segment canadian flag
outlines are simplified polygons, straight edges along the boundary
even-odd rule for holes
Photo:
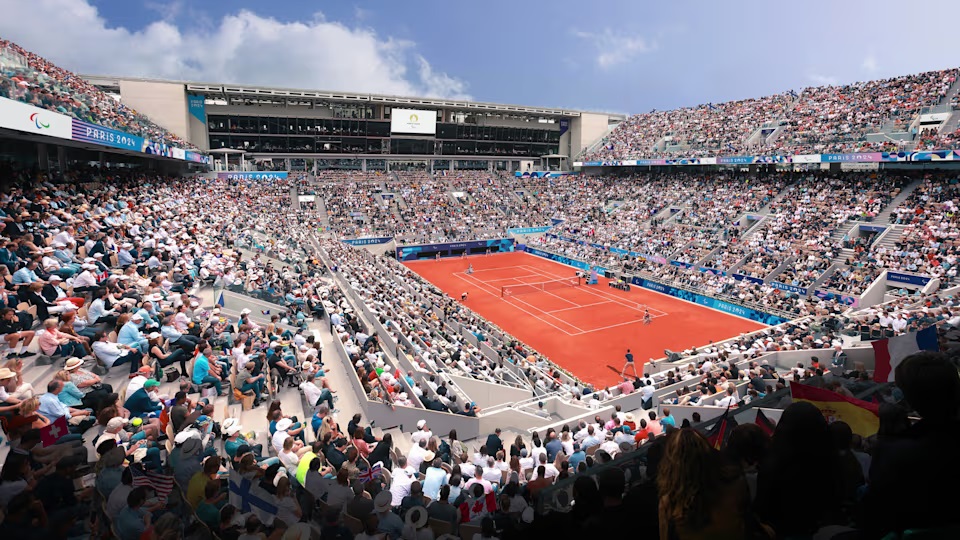
[[[69,433],[66,417],[62,416],[47,426],[40,429],[41,442],[43,447],[47,447],[55,444],[59,441],[61,437]]]

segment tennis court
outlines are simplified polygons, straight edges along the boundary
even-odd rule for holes
[[[606,366],[623,367],[625,350],[632,349],[640,371],[647,359],[663,357],[663,349],[679,350],[762,328],[761,324],[719,312],[646,289],[634,288],[630,292],[609,288],[605,277],[596,285],[585,285],[585,279],[577,279],[573,268],[525,253],[508,253],[486,256],[473,256],[463,259],[426,260],[404,263],[410,268],[457,300],[465,291],[468,295],[467,306],[586,381],[596,384],[609,385],[621,379]],[[650,324],[644,324],[645,313],[649,313]],[[467,273],[468,264],[473,266],[473,273]]]

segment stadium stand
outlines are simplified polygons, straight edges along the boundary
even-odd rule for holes
[[[749,146],[752,153],[769,155],[786,154],[837,153],[898,150],[897,142],[869,142],[865,135],[886,129],[905,131],[915,115],[923,108],[940,104],[957,80],[957,68],[838,86],[808,87],[799,93],[791,92],[754,99],[633,115],[617,127],[596,150],[581,157],[583,161],[622,160],[676,156],[697,157],[743,154]],[[920,144],[938,146],[943,143],[930,142]]]
[[[13,99],[72,116],[78,119],[135,134],[154,141],[177,146],[185,149],[196,150],[195,146],[155,124],[145,116],[125,106],[76,75],[55,65],[7,40],[0,40],[0,96]]]

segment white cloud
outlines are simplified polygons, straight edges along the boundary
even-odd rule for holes
[[[827,75],[816,73],[807,74],[807,78],[812,82],[817,85],[835,85],[838,83],[838,79],[834,76]]]
[[[110,27],[89,0],[0,0],[0,36],[9,39],[65,68],[78,73],[149,77],[210,82],[228,82],[268,86],[469,99],[464,82],[446,74],[435,72],[426,59],[417,53],[413,42],[382,37],[370,28],[352,28],[317,15],[310,20],[283,22],[245,10],[227,15],[207,28],[183,28],[165,16],[136,31],[120,27]]]
[[[874,73],[878,70],[879,66],[876,58],[871,54],[866,57],[863,62],[861,67],[866,71],[870,73]]]
[[[657,44],[642,37],[617,33],[608,28],[600,32],[593,32],[575,31],[574,36],[590,42],[596,53],[595,60],[598,66],[605,69],[629,62],[639,55],[656,50]]]

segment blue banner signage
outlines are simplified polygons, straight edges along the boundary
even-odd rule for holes
[[[926,286],[932,278],[927,276],[923,276],[893,272],[888,271],[886,278],[888,285],[901,284],[906,284],[920,286]]]
[[[205,110],[205,99],[203,96],[195,95],[188,95],[188,109],[189,113],[205,125],[207,121]]]
[[[882,226],[863,225],[859,225],[859,230],[863,232],[875,232],[879,233],[884,231],[887,228]]]
[[[638,277],[632,277],[632,284],[652,290],[700,305],[747,319],[769,325],[776,325],[788,321],[788,319],[728,302],[715,298],[694,293],[683,289]]]
[[[383,244],[388,243],[393,240],[393,237],[364,237],[366,238],[343,239],[342,242],[351,245],[357,246],[372,245]]]
[[[540,227],[526,227],[510,228],[506,230],[510,234],[535,234],[544,233],[550,230],[553,226],[544,226]]]
[[[217,179],[236,180],[245,180],[243,181],[255,180],[259,181],[266,180],[275,180],[286,179],[289,173],[285,171],[258,171],[254,172],[221,172],[217,173]]]
[[[803,296],[807,296],[807,289],[802,287],[781,283],[782,282],[773,281],[769,284],[774,288],[788,292],[795,293]]]
[[[854,307],[857,307],[859,303],[859,299],[856,297],[850,296],[823,290],[815,290],[815,296],[824,300],[834,300],[842,304]]]
[[[396,257],[398,261],[413,261],[421,259],[434,257],[438,254],[442,257],[458,256],[464,252],[484,253],[488,251],[492,253],[514,251],[514,239],[510,238],[497,239],[450,243],[428,244],[408,246],[397,246],[396,251]]]
[[[92,143],[119,149],[130,150],[136,152],[142,152],[144,145],[144,140],[142,137],[131,135],[121,131],[85,122],[79,121],[74,119],[72,123],[72,134],[74,140]]]
[[[618,167],[641,166],[708,165],[786,164],[849,163],[933,162],[946,161],[960,161],[960,149],[910,152],[874,152],[811,154],[759,156],[680,157],[676,158],[611,160],[599,161],[573,162],[574,167]]]
[[[588,272],[594,269],[600,274],[606,273],[606,269],[598,266],[594,267],[587,263],[579,260],[534,248],[527,246],[526,248],[526,252],[534,255]]]
[[[764,283],[762,279],[750,276],[734,273],[733,276],[737,281],[747,280],[746,281],[760,285]]]

